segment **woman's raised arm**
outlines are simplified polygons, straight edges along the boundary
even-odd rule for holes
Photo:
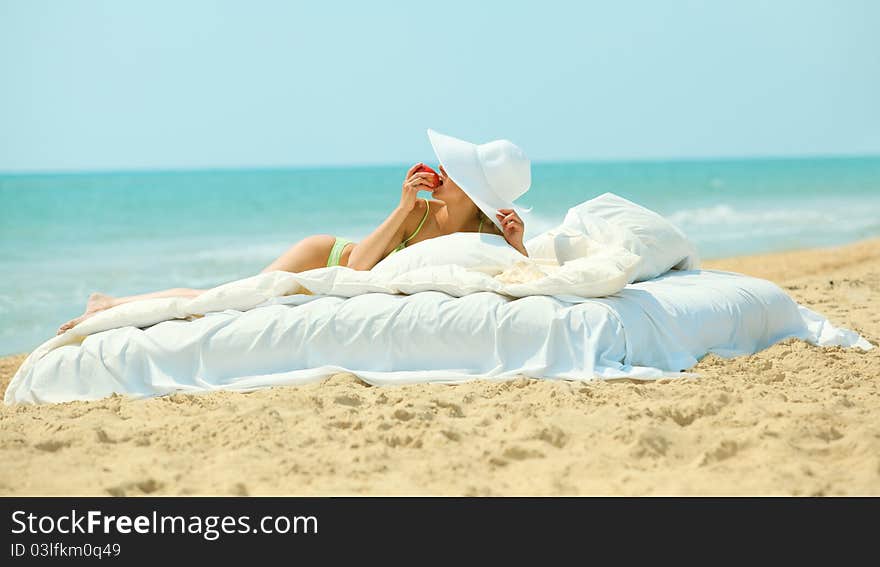
[[[380,261],[391,240],[414,208],[417,194],[420,189],[426,189],[431,187],[431,178],[434,174],[423,172],[415,173],[421,163],[413,165],[408,171],[403,185],[400,203],[377,229],[353,246],[348,258],[347,266],[356,270],[369,270]]]
[[[349,255],[347,263],[348,267],[357,270],[368,270],[377,264],[392,238],[406,218],[409,213],[397,206],[382,224],[369,235],[353,246]]]

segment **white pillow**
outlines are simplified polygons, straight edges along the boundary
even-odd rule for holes
[[[524,243],[531,259],[541,262],[551,262],[555,264],[562,265],[567,262],[595,254],[600,251],[602,245],[586,236],[582,231],[570,227],[560,226],[559,227],[546,231]]]
[[[424,240],[391,254],[376,264],[371,271],[386,274],[392,277],[423,267],[453,264],[472,270],[495,276],[525,257],[515,249],[500,235],[465,232],[457,232],[451,234]]]
[[[699,264],[696,248],[683,232],[659,214],[612,193],[606,193],[570,209],[561,226],[581,232],[591,239],[601,244],[616,245],[627,249],[640,257],[640,262],[632,276],[634,282],[652,279],[672,269],[695,269]]]
[[[557,262],[554,243],[554,238],[559,228],[551,229],[537,235],[524,242],[524,245],[532,259],[550,260]]]
[[[632,274],[631,283],[651,279],[671,269],[694,269],[700,266],[696,248],[681,230],[658,214],[612,193],[606,193],[570,209],[561,225],[534,237],[524,244],[531,257],[555,261],[561,264],[575,259],[580,255],[593,254],[597,246],[614,246],[623,248],[637,255],[639,261]]]

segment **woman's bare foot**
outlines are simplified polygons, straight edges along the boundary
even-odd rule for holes
[[[89,318],[99,312],[110,308],[116,305],[115,301],[115,297],[96,292],[91,294],[88,300],[85,312],[80,316],[67,322],[60,327],[56,334],[60,335],[81,322]]]

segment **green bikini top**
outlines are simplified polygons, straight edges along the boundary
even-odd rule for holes
[[[429,200],[426,198],[424,198],[426,205],[426,210],[423,217],[420,222],[416,230],[407,238],[398,245],[389,255],[401,250],[405,247],[406,243],[415,236],[419,232],[423,225],[429,213]]]
[[[389,254],[389,256],[395,252],[402,250],[406,245],[407,242],[415,236],[419,232],[423,225],[429,213],[429,200],[426,198],[424,198],[426,205],[426,211],[417,228],[410,236],[403,241],[394,249]],[[479,227],[477,232],[481,232],[482,225],[484,220],[481,218]]]

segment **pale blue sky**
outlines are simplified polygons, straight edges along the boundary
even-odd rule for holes
[[[426,127],[476,142],[505,137],[522,146],[533,161],[812,155],[880,154],[880,1],[766,1],[480,2],[470,1],[394,2],[17,1],[0,0],[0,171],[285,166],[414,162],[433,158],[425,134]]]

